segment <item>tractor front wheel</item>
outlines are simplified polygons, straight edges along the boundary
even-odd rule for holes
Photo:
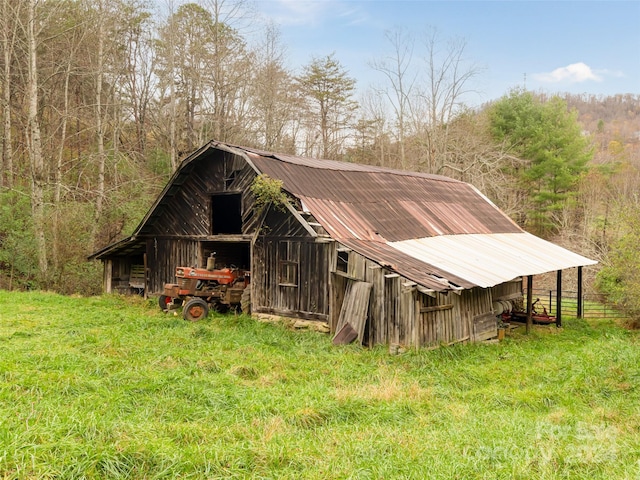
[[[185,305],[183,309],[183,319],[190,321],[198,321],[202,319],[207,317],[209,312],[209,308],[207,302],[200,298],[191,298]]]
[[[161,310],[165,312],[169,311],[173,306],[173,308],[181,306],[183,302],[182,298],[174,298],[170,296],[164,295],[160,295],[158,299],[158,303]]]
[[[172,297],[165,295],[160,295],[158,299],[158,303],[161,310],[164,311],[168,310],[169,306],[172,302],[173,301]]]

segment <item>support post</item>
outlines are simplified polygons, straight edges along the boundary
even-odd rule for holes
[[[556,319],[556,327],[562,327],[562,299],[561,301],[562,295],[562,270],[557,270],[557,283],[556,296],[557,296],[556,300],[557,304]]]
[[[144,283],[143,298],[146,300],[148,297],[148,270],[147,253],[144,253],[143,257],[144,279]]]
[[[113,266],[113,261],[110,259],[106,259],[103,264],[104,272],[104,292],[108,294],[112,293]]]
[[[532,326],[532,298],[533,282],[533,278],[531,274],[527,278],[527,309],[526,330],[526,334],[529,334]]]
[[[577,318],[583,318],[583,270],[582,272],[583,267],[579,265],[577,275]]]

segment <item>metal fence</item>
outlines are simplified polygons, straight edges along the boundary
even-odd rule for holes
[[[625,313],[618,310],[608,301],[606,295],[585,293],[583,296],[583,303],[582,314],[583,318],[607,318],[626,319],[627,317]],[[543,306],[549,315],[556,315],[557,311],[557,294],[556,290],[551,290],[533,289],[532,301],[539,299],[537,306],[538,313],[542,311]],[[567,291],[563,290],[561,297],[561,306],[562,316],[577,316],[578,306],[577,292]]]

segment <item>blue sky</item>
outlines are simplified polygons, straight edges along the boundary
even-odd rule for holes
[[[261,14],[279,26],[282,44],[286,47],[290,67],[297,70],[314,56],[321,57],[334,53],[353,78],[357,78],[359,91],[380,82],[380,77],[369,66],[372,60],[391,53],[391,46],[385,38],[385,31],[399,28],[411,33],[417,40],[413,58],[421,56],[423,51],[418,43],[428,29],[436,28],[443,47],[448,39],[463,39],[466,43],[465,51],[466,61],[480,71],[470,86],[478,93],[466,101],[476,105],[502,96],[512,88],[525,86],[531,90],[612,95],[618,93],[640,94],[640,1],[456,1],[322,0],[305,1],[287,0],[256,0],[256,5]]]

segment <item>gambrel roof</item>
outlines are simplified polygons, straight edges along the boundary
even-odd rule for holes
[[[580,266],[593,265],[594,261],[525,232],[472,185],[446,177],[358,164],[305,158],[273,153],[212,141],[185,159],[132,237],[94,254],[92,258],[98,258],[135,244],[136,235],[143,233],[145,223],[161,216],[163,199],[177,190],[191,163],[203,160],[210,149],[222,150],[244,158],[256,172],[283,181],[283,190],[298,200],[304,215],[296,217],[302,222],[311,217],[337,242],[428,289],[438,290],[490,287],[523,276]]]

